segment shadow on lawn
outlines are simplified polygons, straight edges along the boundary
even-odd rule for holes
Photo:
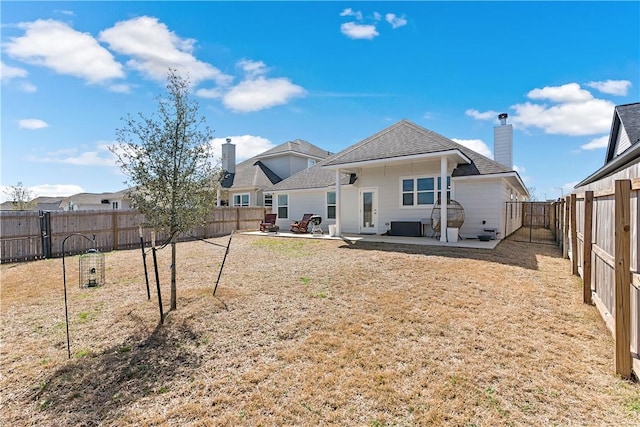
[[[122,409],[145,396],[161,394],[170,391],[172,379],[189,374],[201,364],[200,357],[188,349],[199,344],[198,336],[185,324],[167,325],[158,327],[145,339],[140,342],[140,337],[131,336],[123,343],[110,348],[101,353],[87,356],[74,362],[70,362],[56,371],[43,385],[34,398],[41,409],[59,421],[61,425],[96,425],[119,414],[122,415]]]
[[[520,242],[509,237],[500,242],[494,250],[438,246],[381,243],[357,241],[353,242],[345,241],[347,244],[340,247],[355,250],[372,250],[431,256],[440,256],[454,258],[472,259],[521,267],[533,270],[538,270],[538,264],[537,255],[555,258],[562,258],[562,253],[558,246],[551,244],[543,244]]]

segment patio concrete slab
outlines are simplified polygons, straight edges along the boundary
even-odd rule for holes
[[[300,233],[300,234],[282,231],[274,232],[247,231],[242,234],[276,238],[301,238],[323,240],[338,240],[349,241],[350,243],[365,242],[387,243],[394,244],[405,244],[429,246],[457,247],[464,248],[487,249],[493,249],[499,244],[500,240],[481,241],[476,238],[472,239],[460,239],[456,242],[442,242],[438,239],[430,237],[412,237],[356,234],[344,234],[341,236],[332,237],[327,234],[312,235],[311,233]]]

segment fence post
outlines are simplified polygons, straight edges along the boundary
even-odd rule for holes
[[[630,287],[631,283],[630,262],[630,202],[631,180],[615,180],[615,187],[615,361],[616,373],[627,379],[631,378],[630,323]]]
[[[569,225],[569,212],[570,202],[569,204],[570,196],[565,197],[564,204],[563,229],[563,238],[562,242],[563,248],[563,258],[568,258]]]
[[[577,275],[578,273],[578,259],[577,246],[578,248],[577,239],[577,214],[576,210],[577,202],[577,197],[575,193],[570,195],[571,204],[570,211],[571,215],[570,216],[571,242],[572,262],[572,274]]]
[[[592,233],[593,211],[593,191],[585,191],[584,214],[584,231],[583,254],[583,302],[587,304],[592,304],[592,291],[591,287],[592,267],[591,261],[592,251]]]
[[[118,222],[118,218],[117,211],[113,209],[112,216],[112,221],[113,243],[113,250],[117,250],[119,246],[119,237]]]

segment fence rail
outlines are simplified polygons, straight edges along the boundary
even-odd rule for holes
[[[48,234],[43,226],[45,212],[25,211],[0,211],[0,263],[27,261],[49,257],[62,257],[62,241],[68,236],[75,233],[83,234],[94,240],[94,244],[84,239],[68,239],[65,245],[65,255],[82,253],[94,246],[103,252],[140,246],[139,226],[144,224],[144,216],[135,210],[105,210],[103,211],[55,211],[47,212],[49,222]],[[245,207],[241,208],[222,207],[214,209],[207,217],[205,224],[179,236],[179,240],[188,240],[198,238],[207,238],[225,235],[237,230],[257,229],[263,220],[266,209],[262,207]],[[151,242],[151,230],[143,229],[143,237],[146,245]],[[168,236],[159,235],[155,237],[159,243]]]
[[[636,377],[640,377],[640,278],[638,272],[638,245],[640,190],[640,179],[626,180],[616,180],[613,188],[597,191],[585,191],[567,196],[564,201],[565,205],[563,219],[563,254],[571,260],[572,272],[583,279],[583,301],[588,304],[595,304],[615,340],[615,372],[625,378],[630,378],[635,371]]]

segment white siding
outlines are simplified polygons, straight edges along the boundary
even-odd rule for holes
[[[262,160],[262,163],[283,179],[287,178],[298,172],[302,171],[308,167],[308,158],[299,156],[286,155],[284,156],[269,158]]]
[[[615,156],[619,155],[625,151],[631,146],[631,142],[629,138],[625,128],[621,125],[618,133],[616,143]]]
[[[500,233],[497,238],[503,238],[503,219],[504,204],[502,199],[503,183],[503,179],[464,179],[462,180],[454,180],[455,190],[455,200],[461,204],[465,212],[465,221],[460,231],[461,237],[476,237],[484,232],[484,228],[496,228]]]

